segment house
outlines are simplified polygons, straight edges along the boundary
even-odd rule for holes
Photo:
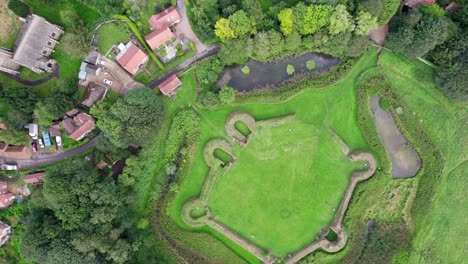
[[[77,141],[82,139],[83,138],[92,131],[95,127],[94,119],[89,115],[85,113],[80,113],[78,114],[72,118],[67,118],[62,121],[62,124],[65,129],[69,134],[70,138]]]
[[[54,51],[55,45],[59,43],[58,40],[61,34],[64,32],[62,28],[49,22],[41,17],[33,14],[28,16],[13,47],[13,61],[20,65],[28,68],[37,73],[43,73],[44,71],[51,72],[57,62],[49,57]]]
[[[151,49],[155,49],[163,45],[167,42],[174,38],[175,38],[175,34],[168,28],[166,28],[159,31],[157,30],[153,31],[145,37],[146,42],[147,42]]]
[[[161,12],[150,17],[148,21],[150,27],[153,31],[145,37],[146,42],[148,43],[151,49],[155,49],[159,47],[174,38],[175,38],[175,34],[171,31],[169,27],[180,22],[181,21],[181,17],[179,13],[175,7],[172,6],[167,9]]]
[[[23,179],[26,184],[39,184],[43,182],[43,180],[45,173],[43,172],[38,172],[40,173],[29,174],[24,177],[24,179]]]
[[[54,122],[51,126],[49,132],[50,132],[50,136],[52,137],[61,136],[61,130],[59,122]]]
[[[9,239],[11,234],[11,228],[10,226],[6,224],[1,221],[0,222],[0,247],[4,245]]]
[[[171,97],[173,97],[175,94],[177,90],[177,89],[181,87],[182,83],[179,78],[175,75],[172,75],[160,84],[158,86],[159,90],[165,95]]]
[[[79,112],[78,109],[75,108],[67,112],[66,111],[66,115],[69,117],[73,117],[74,116]]]
[[[131,41],[129,41],[123,48],[120,44],[119,47],[122,47],[119,54],[116,57],[117,62],[126,70],[134,76],[140,69],[149,59],[149,58],[136,44]]]
[[[7,193],[5,194],[0,194],[0,208],[2,209],[8,207],[13,203],[15,198],[16,198],[13,193]]]
[[[8,189],[8,184],[5,182],[0,182],[0,194],[5,194],[9,192]]]
[[[80,66],[80,70],[78,76],[80,81],[86,81],[86,80],[89,74],[90,75],[99,76],[101,72],[101,68],[97,66],[97,64],[99,60],[99,53],[95,51],[93,51],[87,55],[82,62]]]

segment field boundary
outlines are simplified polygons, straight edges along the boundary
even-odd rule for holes
[[[325,228],[323,234],[317,239],[308,244],[297,252],[288,255],[286,259],[277,257],[269,250],[262,249],[229,228],[225,225],[216,221],[212,215],[207,204],[212,190],[218,176],[226,174],[229,170],[235,161],[235,157],[232,153],[232,147],[231,143],[224,139],[217,138],[210,141],[206,144],[203,154],[205,161],[210,169],[199,197],[196,197],[186,202],[182,208],[181,217],[184,222],[189,226],[199,228],[204,226],[208,226],[223,235],[243,248],[256,257],[262,262],[268,264],[279,262],[283,262],[287,264],[295,263],[317,249],[321,249],[327,252],[336,252],[342,249],[346,244],[347,238],[343,222],[344,216],[357,183],[368,179],[374,174],[377,165],[377,161],[371,152],[363,150],[351,150],[334,131],[333,133],[335,140],[340,144],[342,153],[352,162],[365,161],[365,169],[354,171],[349,182],[334,218],[329,226]],[[238,121],[242,121],[248,126],[252,133],[254,133],[256,124],[265,127],[274,127],[283,125],[295,118],[295,114],[261,121],[257,121],[249,113],[242,111],[234,111],[228,117],[225,124],[226,133],[233,142],[245,147],[248,143],[250,138],[241,134],[233,125]],[[224,150],[234,158],[231,161],[225,164],[214,156],[214,152],[218,148]],[[336,241],[329,241],[326,237],[331,230],[337,234]],[[194,216],[191,212],[195,210],[204,210],[205,214],[201,216]]]

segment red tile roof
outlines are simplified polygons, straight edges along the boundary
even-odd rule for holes
[[[8,184],[5,182],[0,182],[0,194],[3,194],[8,193]]]
[[[74,124],[79,126],[85,123],[90,120],[93,120],[93,118],[89,115],[85,113],[81,113],[77,115],[73,118],[73,121],[76,123]]]
[[[71,110],[67,112],[66,111],[66,115],[71,117],[75,115],[75,114],[79,112],[77,109],[73,109]]]
[[[145,35],[145,39],[149,46],[153,49],[157,48],[164,44],[170,40],[176,37],[174,33],[168,28],[166,27],[167,28],[155,30],[146,36]]]
[[[7,144],[6,147],[0,148],[0,157],[19,158],[29,158],[30,156],[30,154],[29,147],[24,146],[20,146],[10,145]]]
[[[160,90],[164,95],[168,95],[182,85],[182,83],[179,78],[175,75],[172,75],[160,84],[158,87]]]
[[[67,118],[62,121],[62,124],[67,132],[69,133],[73,133],[76,129],[72,122],[72,119],[71,118]]]
[[[9,206],[13,203],[15,197],[14,197],[13,193],[8,193],[6,194],[0,194],[0,208],[5,208]]]
[[[60,126],[58,122],[53,124],[52,124],[50,128],[50,135],[51,137],[60,136]]]
[[[87,121],[72,133],[71,133],[69,137],[74,140],[79,140],[81,139],[94,129],[95,125],[94,121],[92,120],[88,120],[90,121]]]
[[[109,166],[107,165],[109,164],[104,161],[100,161],[97,165],[98,168],[101,169],[107,166]]]
[[[43,178],[45,174],[44,172],[39,172],[41,173],[37,173],[26,175],[24,178],[24,182],[28,184],[41,183],[43,182]]]
[[[118,60],[119,64],[130,73],[134,74],[138,71],[140,64],[144,63],[148,58],[148,56],[138,47],[132,42],[130,46],[125,52]]]
[[[149,24],[153,30],[166,28],[169,26],[179,22],[181,18],[180,14],[174,6],[171,6],[158,14],[152,15],[148,21]]]

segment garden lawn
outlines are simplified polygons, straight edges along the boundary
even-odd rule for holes
[[[322,233],[321,229],[330,224],[339,205],[351,175],[357,164],[351,163],[341,151],[339,143],[335,140],[330,129],[326,126],[314,126],[297,119],[290,123],[277,127],[269,127],[257,126],[257,130],[251,136],[250,142],[246,149],[237,147],[234,155],[239,153],[233,166],[225,175],[218,177],[208,204],[215,219],[224,224],[242,236],[262,248],[271,250],[275,256],[287,257],[287,254],[297,251],[313,240]]]
[[[122,42],[124,42],[129,39],[130,32],[127,25],[123,22],[116,22],[112,23],[108,23],[101,26],[97,32],[99,37],[98,44],[99,49],[102,54],[106,54],[110,49],[113,45],[117,45]]]

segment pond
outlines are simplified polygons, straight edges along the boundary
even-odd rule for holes
[[[417,152],[413,148],[398,127],[390,111],[383,110],[379,102],[381,98],[377,95],[370,98],[371,105],[371,109],[375,122],[377,131],[384,145],[391,160],[392,165],[391,176],[394,178],[406,178],[415,176],[421,167],[421,160]]]
[[[294,76],[294,75],[302,73],[320,73],[328,70],[339,64],[340,59],[325,54],[313,52],[309,52],[301,55],[292,55],[269,62],[262,62],[251,60],[245,64],[232,67],[226,68],[220,78],[217,84],[217,88],[227,85],[240,92],[247,92],[266,87],[279,87]],[[293,65],[295,70],[293,75],[289,75],[287,72],[287,67],[289,64]],[[314,60],[315,67],[311,70],[308,69],[306,65],[309,60]],[[241,70],[244,66],[248,66],[250,70],[250,74],[244,74]]]

